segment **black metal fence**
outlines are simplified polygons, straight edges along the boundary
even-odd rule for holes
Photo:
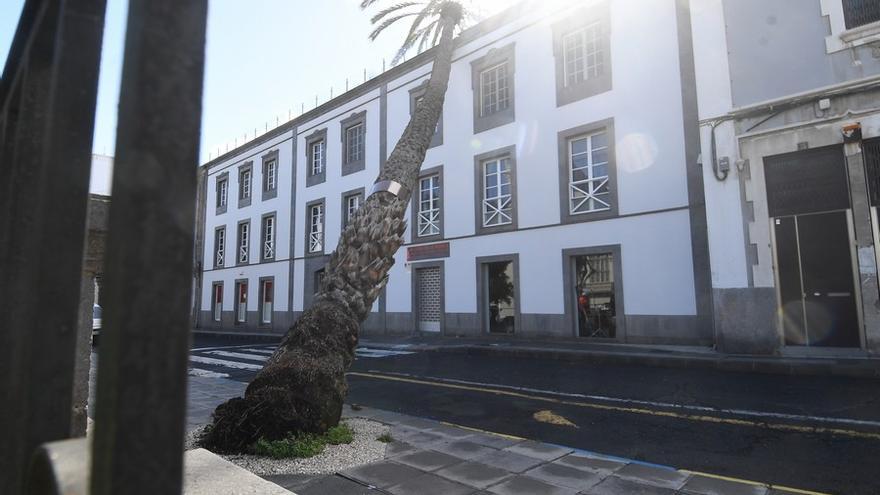
[[[207,0],[131,0],[129,8],[104,280],[106,286],[91,473],[91,494],[178,494],[181,487],[194,219]],[[95,105],[106,0],[26,0],[0,83],[0,322],[0,381],[4,403],[0,411],[0,494],[29,493],[28,466],[41,444],[70,437],[75,430],[72,409],[78,317]]]
[[[880,21],[880,0],[843,0],[843,4],[845,23],[846,28],[850,29],[874,22]]]

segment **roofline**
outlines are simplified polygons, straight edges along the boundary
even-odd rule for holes
[[[433,61],[433,57],[436,47],[432,47],[410,59],[381,73],[361,84],[277,127],[252,140],[247,142],[204,163],[199,167],[210,168],[235,156],[244,153],[296,128],[301,124],[311,120],[331,110],[379,88],[386,83]],[[456,48],[494,31],[517,19],[528,10],[527,6],[533,3],[540,3],[540,0],[520,0],[518,3],[462,31],[454,40]]]

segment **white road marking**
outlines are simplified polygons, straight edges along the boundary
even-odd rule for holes
[[[221,373],[203,369],[195,368],[190,368],[188,372],[189,376],[199,377],[216,378],[228,378],[230,375],[226,373]]]
[[[266,361],[269,356],[239,352],[230,352],[224,351],[217,350],[213,351],[208,351],[207,354],[217,355],[224,357],[245,359],[257,361]]]
[[[784,419],[788,420],[857,426],[880,427],[880,421],[864,420],[849,418],[814,416],[739,409],[718,408],[706,406],[700,406],[604,396],[562,392],[531,388],[444,378],[374,370],[370,370],[370,372],[402,377],[465,385],[503,389],[569,398],[587,399],[617,403],[659,407],[705,413],[716,413],[764,418]]]
[[[246,345],[228,346],[216,346],[190,349],[191,352],[207,351],[212,350],[235,349],[250,348],[255,346],[255,344],[244,344]]]
[[[404,355],[413,354],[413,352],[401,351],[379,349],[365,348],[356,348],[356,355],[360,357],[369,358],[381,358],[391,356],[400,355]]]
[[[202,356],[190,355],[190,361],[198,363],[215,365],[235,369],[245,369],[247,370],[258,371],[262,369],[262,365],[238,362],[212,358]]]
[[[257,349],[253,348],[255,349],[246,349],[247,352],[251,352],[256,353],[270,355],[274,353],[276,351],[273,349]]]

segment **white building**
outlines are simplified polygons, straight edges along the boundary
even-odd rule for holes
[[[806,113],[814,107],[793,105],[801,100],[818,103],[814,89],[869,86],[877,80],[880,48],[870,44],[877,22],[851,29],[842,20],[851,0],[698,0],[605,0],[580,2],[549,12],[524,3],[463,32],[457,42],[444,112],[409,216],[410,230],[383,294],[363,328],[364,334],[512,335],[516,337],[588,337],[610,342],[715,345],[733,352],[774,352],[811,347],[786,336],[787,299],[780,294],[778,263],[791,258],[781,253],[771,225],[783,220],[769,211],[763,157],[835,144],[844,157],[840,125],[860,120],[865,138],[879,134],[876,114],[862,92],[834,101],[819,125]],[[358,207],[404,127],[431,71],[431,51],[388,71],[292,121],[206,164],[206,202],[200,328],[226,332],[283,333],[309,304],[350,210]],[[878,299],[873,242],[862,235],[859,253],[852,252],[855,285],[850,293],[859,306],[855,322],[858,342],[846,342],[854,350],[878,349],[869,337],[878,332],[875,315],[863,309]],[[860,231],[878,232],[874,208],[848,207],[850,240]],[[797,181],[800,169],[783,173],[781,189]],[[800,67],[801,56],[820,67],[819,76]],[[717,122],[714,149],[709,127]],[[866,205],[865,194],[850,204]]]

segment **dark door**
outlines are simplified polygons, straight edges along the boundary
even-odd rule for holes
[[[850,203],[843,153],[838,145],[765,158],[765,176],[768,194],[768,208],[773,224],[782,322],[786,345],[845,347],[860,347],[858,310],[848,214]]]

